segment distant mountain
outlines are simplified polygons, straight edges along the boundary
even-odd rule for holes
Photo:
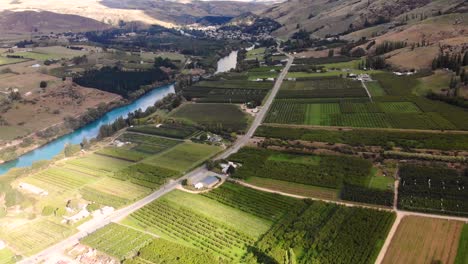
[[[109,25],[103,23],[92,19],[75,15],[67,15],[44,11],[40,12],[32,11],[24,11],[18,12],[4,11],[0,13],[0,33],[20,33],[37,31],[42,32],[55,32],[78,31],[99,30],[104,29],[109,27]]]
[[[136,21],[148,24],[157,24],[168,27],[176,25],[191,24],[204,17],[234,17],[246,12],[258,12],[266,7],[263,0],[249,1],[203,1],[179,0],[175,1],[159,0],[86,0],[74,1],[52,0],[16,0],[12,1],[6,0],[0,2],[0,11],[47,11],[61,14],[76,15],[93,19],[108,24],[117,25],[120,20],[129,21]]]

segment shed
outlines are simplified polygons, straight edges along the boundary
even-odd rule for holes
[[[215,186],[219,181],[219,180],[217,177],[213,176],[207,176],[201,181],[195,184],[194,187],[197,189],[207,188],[211,188]]]

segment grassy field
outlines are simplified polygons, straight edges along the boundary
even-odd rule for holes
[[[15,259],[15,255],[9,249],[5,248],[5,249],[0,250],[0,264],[11,264],[16,263]]]
[[[181,172],[185,172],[193,168],[212,156],[221,150],[220,147],[204,144],[193,143],[191,142],[185,142],[187,143],[180,144],[170,149],[169,150],[143,160],[143,162],[151,165],[155,165],[161,167]]]
[[[258,59],[259,61],[264,59],[265,52],[266,48],[257,48],[252,50],[251,50],[247,52],[247,55],[246,60],[256,60]]]
[[[408,216],[403,218],[384,258],[383,264],[398,263],[425,263],[429,264],[434,263],[453,263],[456,257],[460,234],[463,226],[462,222],[453,221],[412,216]]]
[[[27,61],[27,59],[15,58],[9,58],[1,56],[0,57],[0,66],[9,64],[22,62]]]
[[[172,117],[184,119],[204,126],[212,130],[242,131],[246,129],[248,120],[246,115],[240,110],[238,106],[229,104],[185,104],[169,115]]]
[[[338,199],[337,189],[334,189],[307,185],[284,181],[265,178],[257,177],[251,177],[246,180],[247,184],[248,183],[259,187],[266,188],[277,191],[303,196],[324,199],[330,200],[334,200]]]
[[[121,260],[132,257],[137,253],[139,249],[150,243],[155,237],[115,223],[111,223],[82,239],[80,242],[91,247],[107,254]]]
[[[371,96],[375,97],[378,96],[382,96],[386,95],[385,91],[380,85],[377,81],[373,81],[375,82],[366,82],[366,85],[371,95]]]
[[[95,183],[87,186],[93,188],[101,192],[120,197],[126,199],[130,200],[134,200],[142,197],[150,193],[150,189],[146,188],[142,186],[131,183],[127,181],[123,181],[112,178],[107,178],[107,177]]]
[[[467,264],[468,262],[468,224],[465,224],[463,227],[459,242],[456,259],[455,260],[455,264]]]
[[[433,92],[437,93],[438,92],[442,89],[448,89],[452,75],[449,71],[438,70],[432,75],[424,77],[418,79],[418,84],[414,87],[413,91],[416,95],[423,96],[427,94],[429,92]]]
[[[132,164],[131,162],[112,158],[94,154],[93,154],[82,157],[69,161],[68,163],[79,167],[83,167],[89,169],[106,173],[113,172],[128,166]]]
[[[11,247],[25,255],[30,256],[51,245],[58,242],[68,236],[73,232],[69,227],[44,219],[38,219],[16,227],[14,230],[8,232],[8,234],[1,237],[8,242]]]

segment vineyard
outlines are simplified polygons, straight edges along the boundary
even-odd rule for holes
[[[40,219],[16,227],[8,232],[4,237],[2,234],[2,239],[4,239],[15,249],[25,255],[30,256],[51,245],[58,242],[71,234],[72,230],[67,227],[45,219]]]
[[[354,130],[327,130],[300,128],[269,126],[264,125],[257,128],[256,135],[269,138],[278,138],[286,140],[300,140],[350,144],[354,146],[364,145],[377,146],[386,146],[388,142],[393,142],[396,146],[406,148],[421,148],[447,150],[468,150],[468,134],[435,133],[421,132],[384,131],[352,129]]]
[[[162,239],[155,239],[148,245],[144,247],[138,252],[138,256],[128,260],[124,261],[124,264],[137,264],[160,263],[184,263],[199,264],[218,263],[220,260],[213,255],[194,248],[188,247]]]
[[[318,156],[302,154],[284,153],[271,150],[251,148],[244,148],[231,156],[230,160],[241,163],[241,167],[237,169],[233,176],[238,178],[245,179],[252,177],[262,177],[299,183],[331,188],[339,188],[345,182],[350,184],[354,184],[367,186],[370,179],[371,162],[363,159],[347,156],[332,156],[322,155]]]
[[[154,238],[153,236],[140,232],[118,224],[111,223],[82,239],[80,242],[100,251],[101,251],[120,260],[130,258],[137,254],[139,249],[149,244]]]
[[[173,203],[163,200],[157,200],[135,212],[129,216],[130,220],[135,223],[134,225],[147,231],[163,237],[164,238],[186,246],[194,247],[206,252],[209,252],[226,259],[232,261],[238,260],[246,250],[247,246],[253,244],[254,239],[238,231],[228,227],[221,222],[217,222],[200,214],[194,212],[186,207],[180,207]]]
[[[155,189],[166,183],[168,179],[180,174],[176,171],[164,168],[143,163],[138,163],[118,171],[114,173],[113,177],[122,180],[130,180],[130,182],[146,187],[153,189]]]
[[[63,168],[54,167],[54,168],[46,169],[30,177],[25,178],[24,182],[26,182],[44,189],[50,192],[63,192],[77,189],[89,183],[91,183],[97,180],[97,178],[93,176],[79,172],[74,171]]]
[[[337,77],[330,78],[317,78],[309,80],[299,81],[290,81],[284,82],[281,89],[276,98],[281,99],[310,98],[344,98],[349,97],[354,98],[363,97],[367,97],[367,93],[360,82]]]
[[[96,151],[96,154],[113,158],[121,159],[126,161],[135,162],[139,161],[143,159],[148,156],[148,154],[119,147],[106,147]]]
[[[77,167],[83,167],[86,169],[102,172],[105,175],[109,173],[123,168],[132,164],[132,162],[121,160],[94,154],[91,154],[84,157],[73,159],[66,163],[71,164]]]
[[[278,263],[283,263],[284,259],[288,263],[374,263],[394,219],[394,214],[387,212],[361,208],[352,208],[319,202],[304,201],[302,204],[292,207],[290,212],[270,229],[256,244],[257,250],[247,254],[246,259],[253,260],[261,262],[266,256]]]
[[[382,128],[426,129],[457,129],[458,127],[444,116],[434,111],[426,112],[421,109],[418,104],[407,101],[382,101],[373,103],[367,102],[357,102],[350,100],[343,100],[335,99],[334,104],[329,100],[324,100],[323,104],[319,101],[313,103],[303,99],[278,99],[274,102],[264,122],[268,123],[297,124],[313,125]]]
[[[400,178],[398,204],[399,208],[410,210],[433,213],[457,215],[464,216],[468,216],[468,206],[467,202],[468,198],[467,180],[465,175],[458,171],[444,166],[425,166],[419,165],[407,164],[400,167]]]
[[[185,98],[192,99],[197,102],[214,103],[246,103],[252,101],[261,102],[272,86],[272,83],[268,82],[255,82],[240,80],[232,80],[228,81],[224,80],[222,81],[203,81],[189,87],[184,88],[182,92]]]
[[[129,202],[129,200],[110,194],[102,192],[93,188],[87,187],[83,187],[85,188],[80,189],[80,193],[84,199],[90,202],[93,202],[99,205],[106,206],[110,206],[116,208],[122,207],[123,206]]]
[[[178,124],[164,124],[157,127],[148,125],[128,128],[127,131],[153,135],[173,138],[178,139],[186,139],[194,134],[198,131],[196,127],[186,125]]]
[[[142,197],[146,195],[150,192],[150,189],[139,185],[137,185],[127,181],[123,181],[113,178],[107,177],[94,183],[86,186],[96,190],[103,193],[116,196],[122,198],[130,200],[135,200]]]
[[[220,187],[202,195],[207,197],[223,204],[240,210],[258,217],[273,221],[279,220],[296,201],[292,199],[282,196],[258,191],[242,187],[229,183],[225,183]]]
[[[229,104],[190,104],[185,104],[170,114],[173,117],[178,118],[196,123],[203,126],[208,129],[217,132],[227,131],[228,132],[233,132],[244,131],[247,126],[247,116],[242,112],[238,106]]]
[[[174,147],[164,152],[148,158],[142,161],[144,163],[160,167],[175,171],[181,172],[185,172],[195,167],[221,150],[221,148],[216,146],[211,145],[194,143],[190,142],[185,142]]]
[[[123,133],[118,139],[123,142],[130,142],[136,146],[132,146],[132,150],[152,155],[161,152],[174,146],[182,142],[181,141],[164,138],[156,136],[139,134],[133,133]]]

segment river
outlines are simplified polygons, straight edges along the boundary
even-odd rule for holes
[[[236,50],[237,51],[232,51],[229,55],[220,59],[217,63],[217,70],[214,74],[218,73],[230,71],[231,69],[235,69],[237,65],[237,59],[238,51]]]
[[[10,169],[16,167],[25,167],[30,166],[35,162],[41,160],[49,160],[61,152],[64,148],[66,144],[78,144],[82,142],[83,138],[91,139],[96,137],[99,133],[99,129],[102,125],[111,123],[120,117],[126,117],[128,113],[133,112],[139,109],[145,110],[159,100],[168,94],[174,92],[174,85],[166,85],[154,89],[131,103],[127,105],[116,108],[108,112],[99,119],[87,125],[80,128],[69,134],[63,136],[41,147],[21,156],[17,159],[0,165],[0,175],[5,174]]]

